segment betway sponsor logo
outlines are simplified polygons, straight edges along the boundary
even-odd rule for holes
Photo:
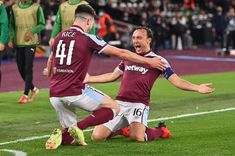
[[[149,70],[147,69],[146,68],[134,65],[130,65],[132,66],[125,66],[125,70],[134,71],[141,72],[141,74],[144,74]]]

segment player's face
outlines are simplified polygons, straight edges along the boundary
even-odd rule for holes
[[[135,49],[136,53],[141,54],[143,54],[149,51],[150,50],[150,46],[151,40],[152,39],[148,38],[146,30],[142,29],[139,29],[135,30],[132,36],[132,42]]]

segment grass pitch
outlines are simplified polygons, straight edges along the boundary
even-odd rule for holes
[[[215,156],[234,155],[235,151],[235,134],[235,111],[229,111],[217,113],[177,119],[167,120],[166,123],[172,133],[173,137],[169,139],[159,139],[155,141],[143,143],[134,143],[120,136],[105,142],[92,142],[90,139],[91,132],[85,132],[86,140],[89,145],[85,147],[71,146],[62,146],[55,150],[51,151],[45,150],[44,145],[47,138],[10,144],[0,145],[0,149],[7,149],[23,151],[30,156],[46,156],[79,155],[147,155],[186,156],[190,155],[201,156]],[[184,114],[215,110],[216,109],[235,108],[235,72],[229,72],[227,73],[222,73],[202,75],[186,76],[183,78],[194,83],[212,82],[216,90],[214,94],[203,95],[192,92],[186,92],[175,88],[164,79],[158,79],[154,86],[151,97],[151,109],[149,119],[153,119]],[[22,93],[16,92],[0,93],[0,144],[6,142],[33,136],[41,136],[50,134],[53,128],[60,127],[54,110],[50,104],[48,98],[48,90],[40,90],[40,92],[35,102],[24,105],[20,105],[16,102]],[[92,85],[114,98],[119,86],[119,82],[107,84],[97,85]],[[78,110],[78,119],[85,117],[88,113]],[[0,156],[9,156],[14,154],[7,152],[0,151]],[[148,126],[155,126],[156,122],[151,122]]]

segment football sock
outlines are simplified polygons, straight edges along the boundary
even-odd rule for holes
[[[71,135],[70,137],[70,133],[68,132],[68,128],[66,128],[62,130],[62,143],[60,144],[64,145],[68,145],[73,143],[74,139]]]
[[[109,139],[118,135],[121,135],[125,137],[129,137],[130,133],[130,131],[129,126],[127,127],[125,127],[116,131],[117,132],[113,132],[106,138]]]
[[[118,135],[122,135],[122,131],[123,133],[122,129],[117,130],[116,132],[112,132],[107,138],[108,139],[110,139]]]
[[[162,136],[163,134],[163,133],[161,129],[162,128],[152,128],[146,127],[145,134],[146,134],[145,137],[145,141],[149,141],[154,140]]]
[[[113,119],[114,115],[114,113],[112,109],[108,108],[103,108],[99,109],[95,111],[90,115],[81,121],[77,123],[77,126],[82,130],[83,130],[90,126],[93,126],[105,123],[110,120]]]

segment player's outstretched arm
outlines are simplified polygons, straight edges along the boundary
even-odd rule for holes
[[[87,83],[103,83],[112,82],[118,79],[122,74],[122,72],[116,68],[112,73],[107,73],[100,75],[94,76],[90,76],[92,75],[87,74],[85,80],[82,82]]]
[[[103,53],[108,54],[106,55],[117,57],[123,60],[126,60],[138,63],[149,64],[151,67],[156,68],[162,71],[166,69],[165,63],[160,60],[162,59],[158,58],[151,58],[143,57],[132,52],[128,50],[119,48],[109,45],[104,49]]]
[[[43,73],[43,75],[50,77],[52,72],[52,53],[51,53],[48,59],[47,64],[47,66],[48,67],[44,68]]]
[[[214,92],[215,89],[210,87],[212,86],[212,83],[208,83],[197,85],[185,80],[181,78],[176,74],[172,74],[168,79],[175,87],[182,89],[182,90],[193,91],[204,94],[208,94]]]

